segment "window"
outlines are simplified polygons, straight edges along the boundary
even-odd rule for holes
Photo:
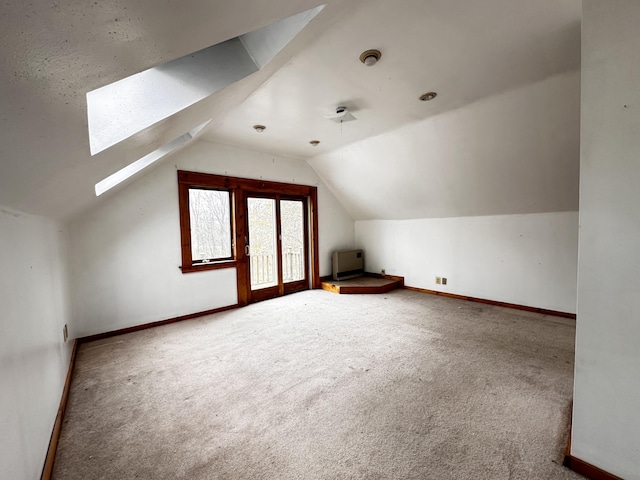
[[[95,186],[95,192],[97,197],[114,187],[125,181],[137,173],[156,162],[164,158],[168,155],[191,141],[208,125],[211,120],[208,120],[186,133],[150,153],[125,167],[99,182]]]
[[[189,188],[189,202],[191,249],[192,264],[207,263],[217,260],[232,260],[231,211],[231,195],[229,191]]]
[[[116,144],[189,107],[211,95],[261,69],[275,57],[325,6],[320,6],[277,21],[258,29],[164,63],[88,92],[86,96],[90,153],[94,155]]]
[[[235,204],[238,193],[238,189],[228,183],[229,177],[178,171],[178,178],[180,220],[182,273],[221,268],[236,267],[238,256],[237,234],[242,234],[242,228],[238,232],[236,215],[237,209]]]
[[[306,281],[306,287],[318,288],[320,284],[319,276],[318,243],[317,187],[183,171],[178,171],[178,187],[181,245],[181,269],[183,273],[225,268],[236,268],[238,288],[238,303],[243,305],[252,300],[251,277],[253,273],[250,260],[260,260],[260,243],[257,239],[251,246],[250,204],[257,198],[270,198],[276,201],[276,245],[273,262],[277,262],[277,281],[280,294],[294,291]],[[260,233],[256,229],[253,234]]]

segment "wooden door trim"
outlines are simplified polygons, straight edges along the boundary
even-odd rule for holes
[[[290,196],[282,195],[280,200],[301,201],[303,206],[303,231],[304,243],[303,247],[304,255],[304,279],[285,283],[283,281],[283,294],[288,294],[310,288],[314,288],[312,284],[312,279],[310,275],[310,271],[309,260],[312,259],[309,243],[309,238],[311,234],[311,231],[309,227],[309,221],[311,214],[309,207],[309,197]]]
[[[277,274],[278,292],[278,296],[284,295],[284,278],[283,273],[282,230],[281,208],[280,201],[281,197],[279,193],[273,197],[275,201],[276,247],[276,262],[278,267]]]
[[[317,188],[313,187],[309,194],[310,203],[309,207],[311,223],[311,249],[309,253],[312,259],[311,266],[311,277],[312,289],[317,289],[321,288],[319,265],[319,252],[318,229],[318,203]]]
[[[252,289],[251,282],[251,254],[247,256],[246,271],[247,278],[245,288],[246,289],[249,303],[253,303],[278,296],[282,296],[281,285],[282,268],[280,255],[277,254],[280,249],[280,239],[279,241],[280,230],[278,214],[279,209],[278,200],[279,195],[271,193],[258,191],[258,192],[248,190],[244,192],[244,206],[246,214],[246,218],[245,225],[247,238],[250,238],[249,222],[249,211],[248,202],[249,198],[254,198],[274,200],[275,241],[275,256],[274,260],[277,265],[276,285],[262,288]],[[250,239],[249,240],[249,250],[251,253]]]
[[[241,189],[234,189],[233,194],[233,206],[234,230],[236,235],[235,244],[236,249],[234,253],[237,259],[236,270],[237,293],[239,306],[244,306],[248,304],[250,299],[246,286],[250,281],[248,274],[248,258],[246,254],[246,242],[248,233],[246,227],[246,210],[244,207],[240,208],[237,206],[245,204],[245,192]]]
[[[302,196],[309,196],[312,190],[317,190],[317,187],[303,185],[243,178],[193,172],[178,170],[178,184],[186,184],[193,187],[203,187],[231,189],[238,188],[248,191],[287,195]]]
[[[257,192],[246,190],[244,194],[244,208],[248,211],[248,198],[258,198],[271,199],[275,201],[276,250],[276,259],[278,268],[277,275],[277,294],[271,294],[272,297],[285,295],[308,289],[315,288],[310,273],[309,262],[311,258],[311,269],[314,270],[313,265],[314,261],[309,248],[309,237],[311,233],[309,226],[309,218],[311,214],[309,207],[310,196],[306,196],[291,194],[277,194],[261,191]],[[303,231],[304,279],[285,283],[283,277],[282,227],[281,208],[280,201],[298,201],[302,203],[303,215]],[[263,291],[273,292],[275,287],[270,287],[255,290],[251,288],[251,262],[247,260],[246,265],[247,284],[246,289],[248,302],[252,303],[269,298],[269,294],[265,294]],[[249,235],[248,227],[248,212],[245,220],[246,235]]]

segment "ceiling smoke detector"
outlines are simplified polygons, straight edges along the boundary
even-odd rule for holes
[[[422,101],[429,101],[434,99],[437,95],[437,93],[435,92],[429,92],[420,96],[419,99]]]
[[[373,49],[365,51],[361,54],[359,58],[361,62],[367,66],[373,66],[380,60],[381,56],[381,51]]]
[[[261,133],[266,129],[266,126],[257,124],[252,126],[254,127],[253,128],[256,132]]]

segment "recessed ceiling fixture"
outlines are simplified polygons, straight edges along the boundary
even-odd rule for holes
[[[420,100],[423,101],[429,101],[434,99],[437,95],[437,93],[435,92],[428,92],[419,97]]]
[[[258,124],[254,125],[253,124],[253,128],[256,132],[261,133],[266,129],[266,126]]]
[[[319,145],[320,141],[318,140],[312,140],[309,142],[313,147],[314,145],[314,147]]]
[[[367,66],[372,66],[376,64],[380,60],[381,56],[381,51],[373,49],[371,50],[367,50],[362,53],[359,58],[361,62]]]

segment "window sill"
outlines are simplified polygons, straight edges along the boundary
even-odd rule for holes
[[[237,264],[237,260],[226,260],[224,261],[220,261],[190,265],[184,265],[179,267],[183,274],[196,272],[203,271],[214,270],[228,268],[234,268]]]

